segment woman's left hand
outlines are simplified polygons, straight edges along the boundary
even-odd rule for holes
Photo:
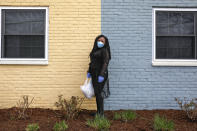
[[[104,77],[102,76],[98,76],[98,82],[100,83],[104,81]]]

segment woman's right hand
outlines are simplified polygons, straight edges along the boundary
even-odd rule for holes
[[[89,77],[90,79],[91,75],[88,71],[87,76],[88,79]]]

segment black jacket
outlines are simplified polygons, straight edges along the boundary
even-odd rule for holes
[[[108,50],[104,47],[102,48],[100,48],[93,53],[91,57],[90,55],[90,60],[88,72],[92,74],[90,75],[102,76],[106,78],[108,75],[107,76],[108,72],[108,68],[109,60],[110,60],[109,58],[109,54]]]
[[[91,73],[93,86],[94,88],[95,93],[96,95],[99,91],[100,92],[102,97],[105,98],[109,97],[110,93],[109,86],[108,69],[109,59],[110,61],[109,54],[108,50],[105,47],[97,49],[90,57],[90,60],[88,72]],[[102,83],[98,83],[97,80],[99,75],[104,77],[104,81]]]

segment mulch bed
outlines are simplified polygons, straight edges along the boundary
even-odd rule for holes
[[[175,131],[197,131],[197,122],[193,122],[189,120],[184,112],[180,110],[137,110],[136,112],[138,116],[135,120],[127,122],[125,122],[118,120],[113,120],[113,116],[114,112],[119,112],[123,110],[119,110],[117,111],[105,111],[105,116],[110,120],[111,124],[110,131],[153,131],[153,122],[154,114],[158,113],[160,116],[164,116],[169,120],[173,120],[175,124]],[[54,110],[48,109],[35,108],[28,110],[31,114],[30,118],[29,118],[25,120],[16,120],[11,117],[14,112],[14,108],[11,108],[7,109],[0,109],[0,131],[25,131],[26,126],[31,123],[38,123],[40,127],[40,131],[52,131],[53,127],[55,123],[63,120],[63,118],[57,117],[59,116],[55,113],[59,112]],[[85,124],[88,118],[93,120],[94,116],[90,114],[97,112],[93,110],[87,110],[83,109],[80,113],[80,114],[78,118],[74,120],[70,120],[67,122],[69,127],[68,131],[94,131],[96,130],[90,127],[89,127]]]

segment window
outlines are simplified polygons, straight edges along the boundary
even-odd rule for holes
[[[180,66],[197,66],[197,28],[196,30],[197,24],[197,9],[175,8],[154,8],[153,11],[153,65]]]
[[[46,7],[0,7],[1,23],[1,42],[0,46],[1,50],[0,56],[0,64],[48,64],[48,8]]]

